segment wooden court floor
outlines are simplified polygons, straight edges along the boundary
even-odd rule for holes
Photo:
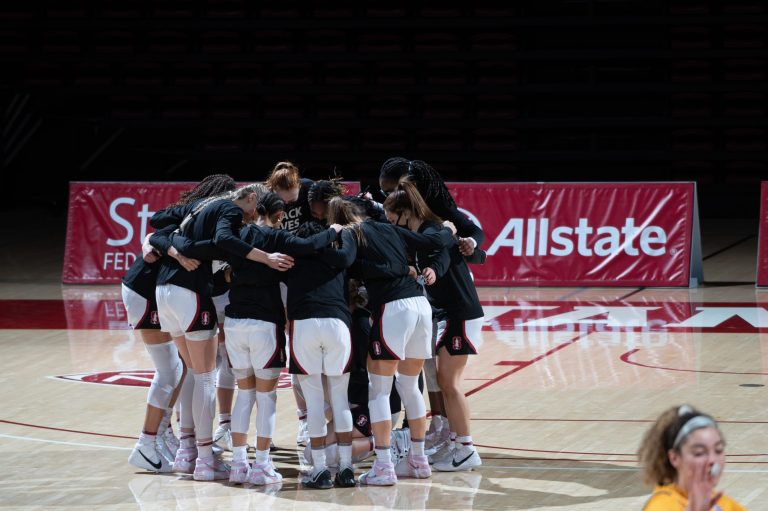
[[[139,339],[126,329],[118,287],[60,286],[62,234],[56,228],[44,243],[5,231],[0,246],[0,452],[5,465],[0,471],[0,509],[201,509],[424,509],[473,509],[620,510],[641,509],[650,490],[641,483],[635,454],[640,438],[658,412],[686,401],[716,416],[728,440],[728,463],[720,487],[753,511],[768,509],[768,323],[760,311],[768,302],[768,292],[755,290],[756,227],[752,222],[704,222],[705,286],[694,289],[593,288],[484,288],[480,291],[486,311],[485,342],[480,355],[472,359],[464,382],[472,413],[472,432],[485,466],[470,473],[436,473],[429,481],[402,481],[395,487],[308,491],[297,485],[296,422],[291,390],[279,390],[275,460],[286,478],[281,488],[237,488],[221,483],[196,483],[183,476],[145,474],[128,465],[127,458],[140,429],[146,394],[145,384],[151,363]]]

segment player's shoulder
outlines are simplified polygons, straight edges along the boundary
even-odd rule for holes
[[[652,494],[648,499],[642,511],[677,511],[678,509],[682,511],[685,507],[685,501],[681,499],[680,493],[679,495],[670,484],[666,486],[657,486]]]

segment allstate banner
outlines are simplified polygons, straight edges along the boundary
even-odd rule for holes
[[[486,238],[482,246],[488,255],[485,265],[471,265],[476,284],[503,286],[691,286],[702,280],[699,229],[694,183],[449,183],[449,188],[460,209],[483,228]]]
[[[70,182],[70,189],[67,231],[62,282],[68,284],[108,284],[119,283],[122,277],[140,252],[142,241],[147,233],[152,231],[148,221],[154,213],[177,201],[181,193],[194,187],[196,183],[188,182]],[[360,191],[360,182],[344,182],[350,194]]]
[[[768,286],[768,194],[768,180],[761,182],[761,201],[760,210],[759,233],[758,251],[757,272],[756,284],[759,288]]]

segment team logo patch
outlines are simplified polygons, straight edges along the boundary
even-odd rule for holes
[[[159,323],[159,319],[158,312],[156,311],[151,311],[150,316],[150,323],[154,325],[158,325]]]
[[[360,427],[364,427],[368,422],[368,418],[364,415],[360,415],[357,419],[356,424]]]
[[[203,311],[201,314],[201,321],[202,325],[206,326],[210,324],[210,313],[207,311]]]
[[[452,339],[452,343],[454,351],[455,350],[460,350],[462,346],[462,337],[458,336],[454,336]]]
[[[381,355],[381,346],[379,342],[378,341],[374,341],[372,347],[373,345],[373,350],[376,356],[377,354],[377,356]]]

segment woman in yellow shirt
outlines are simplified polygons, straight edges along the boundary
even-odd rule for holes
[[[666,410],[645,435],[639,450],[639,455],[646,483],[656,485],[653,493],[644,507],[643,511],[747,511],[744,507],[722,493],[715,491],[725,464],[725,440],[717,424],[711,416],[702,413],[687,405]]]

